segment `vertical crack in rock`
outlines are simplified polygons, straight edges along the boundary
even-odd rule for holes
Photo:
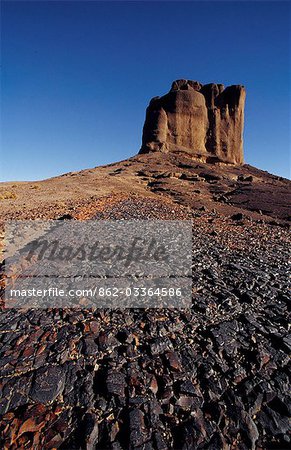
[[[184,152],[199,158],[205,162],[222,162],[236,164],[243,164],[243,133],[244,119],[245,89],[240,85],[235,85],[224,88],[222,84],[209,84],[203,85],[197,81],[187,80],[176,80],[167,94],[161,97],[154,97],[147,108],[140,153],[146,153],[154,151],[169,152]]]

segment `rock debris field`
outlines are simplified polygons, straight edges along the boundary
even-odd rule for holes
[[[289,402],[288,393],[288,354],[290,347],[288,336],[288,228],[253,220],[240,215],[225,217],[214,211],[194,210],[164,201],[130,196],[115,202],[107,202],[97,210],[88,210],[87,217],[100,219],[193,219],[193,307],[184,310],[168,309],[127,309],[122,311],[105,309],[17,310],[3,308],[0,322],[1,356],[1,449],[115,449],[156,450],[179,449],[246,450],[291,448],[288,430]]]

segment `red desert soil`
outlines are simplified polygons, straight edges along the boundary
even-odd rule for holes
[[[233,213],[239,210],[255,217],[262,215],[287,220],[290,216],[289,204],[291,199],[290,182],[286,179],[272,175],[248,165],[237,166],[201,163],[195,159],[181,155],[157,153],[138,155],[127,160],[100,167],[69,173],[46,180],[35,182],[8,182],[0,184],[1,220],[14,219],[53,218],[63,214],[74,214],[84,207],[90,208],[97,201],[109,195],[116,194],[134,194],[142,196],[156,198],[160,196],[171,199],[175,202],[194,208],[204,206],[209,209],[214,208],[227,214]]]

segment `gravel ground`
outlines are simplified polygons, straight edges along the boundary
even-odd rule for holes
[[[186,219],[193,218],[193,305],[187,310],[40,310],[20,311],[3,309],[0,321],[1,361],[1,447],[7,449],[128,449],[143,450],[191,449],[234,450],[287,449],[291,447],[288,432],[289,401],[288,394],[288,354],[290,347],[288,336],[288,248],[290,244],[288,228],[253,221],[242,216],[224,217],[213,211],[191,211],[187,208],[157,200],[127,197],[81,214],[79,219],[94,217],[98,219]]]

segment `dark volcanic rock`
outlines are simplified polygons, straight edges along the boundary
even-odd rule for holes
[[[58,366],[48,366],[40,369],[36,371],[35,377],[33,381],[30,393],[30,397],[35,401],[42,403],[47,403],[52,401],[63,391],[65,381],[64,372],[62,368]]]
[[[134,218],[193,219],[193,290],[192,305],[187,309],[144,309],[116,310],[112,309],[32,310],[2,309],[0,324],[1,357],[0,362],[1,448],[30,449],[142,449],[161,450],[172,449],[203,450],[233,449],[248,450],[287,449],[290,444],[288,425],[290,410],[288,311],[288,265],[290,238],[287,228],[251,220],[232,220],[233,211],[224,216],[207,208],[191,211],[173,204],[146,198],[129,197],[98,212],[98,219]],[[197,167],[198,173],[207,172],[205,168]],[[180,184],[188,181],[175,178]]]
[[[110,372],[107,377],[106,381],[107,389],[109,394],[114,394],[121,397],[124,397],[125,393],[124,391],[126,386],[124,373],[123,374],[119,372]]]

